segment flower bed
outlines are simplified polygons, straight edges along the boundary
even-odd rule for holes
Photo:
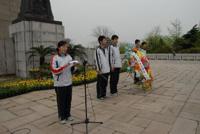
[[[5,82],[0,83],[0,99],[9,97],[25,93],[32,91],[48,89],[52,89],[53,87],[53,80],[51,79],[43,80],[45,79],[29,79],[27,80],[20,80]],[[92,70],[86,72],[86,82],[88,83],[96,81],[96,75],[97,77],[96,71]],[[75,86],[83,84],[84,78],[83,74],[78,74],[80,75],[74,75],[73,78],[73,85]]]

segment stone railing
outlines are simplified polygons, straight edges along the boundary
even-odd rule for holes
[[[196,61],[200,61],[200,54],[174,54],[176,55],[170,54],[148,54],[148,57],[152,60],[183,60]]]
[[[148,54],[149,59],[152,60],[175,60],[190,61],[200,61],[200,53],[196,54],[177,54],[173,55],[172,53],[166,53],[162,54]],[[94,57],[95,49],[86,49],[87,59],[89,64],[93,65],[94,63]],[[121,54],[122,62],[125,60],[124,54]]]

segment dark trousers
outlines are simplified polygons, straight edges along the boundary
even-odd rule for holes
[[[113,72],[111,72],[110,77],[110,93],[113,94],[118,92],[117,87],[118,82],[119,80],[120,68],[115,68]]]
[[[104,73],[106,74],[98,74],[97,77],[97,83],[96,87],[97,89],[97,98],[105,97],[106,95],[106,90],[108,82],[108,79],[109,73]]]
[[[72,115],[70,113],[71,109],[72,93],[72,86],[70,85],[71,86],[59,87],[55,87],[55,90],[57,98],[58,115],[58,117],[62,120],[66,119],[70,116]]]
[[[140,80],[137,76],[136,78],[136,72],[134,72],[134,84],[138,84],[136,83],[140,82]]]

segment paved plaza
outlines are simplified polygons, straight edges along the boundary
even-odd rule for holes
[[[121,74],[119,85],[119,96],[111,97],[108,89],[108,98],[102,101],[96,99],[96,83],[87,84],[89,93],[88,98],[88,114],[91,121],[102,121],[104,124],[89,124],[89,133],[92,134],[200,134],[200,62],[194,61],[152,61],[152,66],[155,78],[152,93],[147,94],[145,95],[137,86],[133,85],[133,82],[126,73]],[[77,125],[72,128],[70,124],[71,123],[84,120],[84,86],[78,86],[73,88],[72,115],[75,120],[64,125],[59,123],[57,115],[57,108],[55,94],[54,90],[37,91],[6,99],[0,100],[0,134],[10,134],[15,131],[15,134],[71,134],[73,129],[73,134],[84,134],[85,130],[85,125]]]

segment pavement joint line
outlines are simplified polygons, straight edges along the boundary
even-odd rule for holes
[[[191,96],[191,95],[195,90],[196,86],[200,83],[200,80],[198,80],[198,81],[194,86],[191,92],[190,93],[190,94],[185,101],[183,105],[176,116],[176,119],[173,124],[177,121],[178,117],[180,117],[180,114],[188,101]],[[172,129],[171,127],[170,131],[170,133]],[[198,126],[197,125],[197,127],[198,127]]]

